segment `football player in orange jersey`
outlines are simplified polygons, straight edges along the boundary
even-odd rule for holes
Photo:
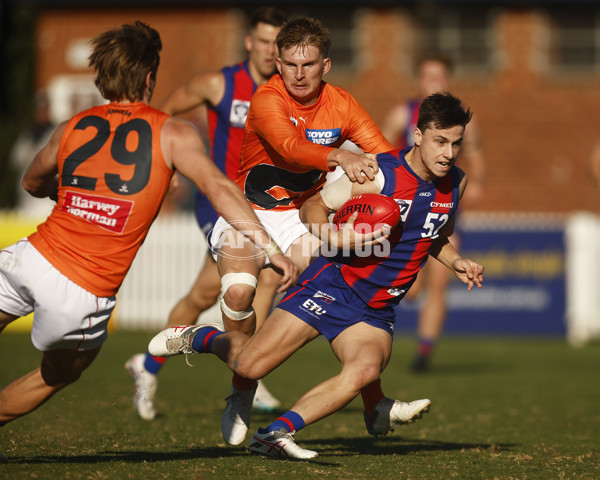
[[[101,93],[110,103],[84,111],[58,126],[43,149],[35,156],[22,181],[24,188],[34,196],[52,198],[57,202],[49,217],[33,234],[0,251],[0,331],[17,318],[34,312],[32,342],[43,354],[40,367],[9,384],[0,393],[0,426],[35,409],[64,387],[76,381],[95,358],[107,336],[107,325],[116,302],[115,296],[158,211],[176,169],[205,193],[221,215],[244,230],[247,239],[264,251],[270,262],[282,272],[281,291],[296,283],[297,269],[283,254],[262,226],[239,188],[221,172],[205,154],[205,148],[196,128],[184,120],[172,117],[148,105],[154,89],[162,45],[158,31],[139,21],[100,34],[93,39],[89,65],[97,71],[95,83]]]
[[[248,33],[244,42],[248,55],[248,59],[235,65],[226,67],[218,71],[200,72],[176,89],[157,107],[170,115],[180,115],[202,105],[207,108],[208,132],[211,159],[229,178],[234,179],[240,164],[240,154],[247,111],[252,96],[258,86],[265,83],[274,73],[277,50],[275,40],[286,18],[284,13],[272,7],[260,7],[251,14]],[[169,313],[166,327],[195,323],[202,313],[217,303],[221,290],[221,282],[216,262],[208,249],[202,267],[188,293],[179,300]],[[133,402],[139,416],[146,420],[153,420],[156,414],[154,399],[158,382],[158,374],[167,358],[154,357],[147,352],[134,354],[124,365],[136,383]],[[257,314],[258,327],[269,313],[279,282],[279,274],[268,267],[260,272],[259,282],[253,304]],[[199,226],[208,239],[218,217],[217,213],[203,193],[197,190],[194,197],[195,214]],[[260,381],[252,405],[259,410],[274,410],[281,404]]]

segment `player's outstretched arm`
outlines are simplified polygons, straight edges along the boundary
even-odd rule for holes
[[[453,270],[455,274],[463,283],[467,284],[469,292],[475,285],[479,288],[482,287],[484,267],[481,265],[469,259],[463,258],[458,258],[453,264]]]
[[[375,154],[362,153],[358,153],[343,149],[337,149],[332,149],[327,158],[328,166],[332,169],[338,166],[342,168],[348,177],[353,182],[364,183],[367,179],[373,181],[379,169]]]
[[[225,81],[222,72],[204,72],[194,76],[187,82],[177,88],[165,99],[161,102],[157,108],[171,115],[177,115],[188,111],[200,105],[207,103],[214,105],[218,104],[224,95],[225,87]]]
[[[192,181],[203,192],[220,215],[254,243],[257,247],[263,249],[273,265],[280,270],[282,277],[280,284],[280,292],[295,284],[298,272],[297,268],[290,259],[284,256],[278,246],[270,237],[258,219],[240,188],[232,181],[224,175],[206,155],[204,145],[196,128],[190,123],[175,117],[171,117],[166,121],[161,134],[161,142],[167,165],[176,169],[184,176]]]
[[[480,288],[482,287],[484,267],[481,265],[469,259],[463,258],[460,255],[445,236],[436,238],[430,254],[453,272],[459,280],[468,285],[469,292],[475,285]]]

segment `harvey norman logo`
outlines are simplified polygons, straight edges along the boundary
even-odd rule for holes
[[[62,210],[81,218],[102,228],[117,233],[122,233],[132,208],[133,202],[111,198],[67,191],[65,197]]]
[[[307,139],[316,144],[325,145],[331,145],[339,141],[341,137],[341,128],[335,128],[333,129],[306,129],[305,133]]]

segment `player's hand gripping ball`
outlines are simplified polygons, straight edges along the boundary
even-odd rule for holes
[[[400,209],[398,203],[393,199],[387,196],[380,194],[369,193],[355,196],[343,204],[335,214],[332,222],[340,229],[354,212],[359,212],[354,222],[354,230],[360,232],[364,233],[382,228],[386,226],[390,231],[400,223],[401,215]]]

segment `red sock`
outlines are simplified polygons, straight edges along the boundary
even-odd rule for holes
[[[434,347],[435,341],[434,339],[419,338],[418,349],[418,355],[422,357],[426,357],[430,355],[431,355],[432,352]]]
[[[368,414],[374,411],[377,404],[385,397],[382,390],[381,385],[381,380],[379,379],[364,387],[361,391],[361,394],[366,413]]]

